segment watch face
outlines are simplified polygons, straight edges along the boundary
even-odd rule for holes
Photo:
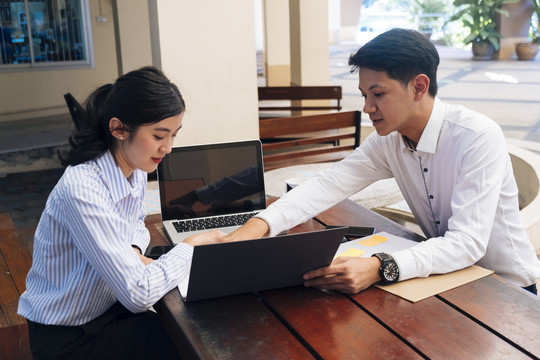
[[[386,281],[388,282],[392,282],[397,280],[399,273],[397,266],[394,262],[390,262],[384,267],[383,271],[383,275]]]

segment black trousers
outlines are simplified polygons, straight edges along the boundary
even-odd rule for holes
[[[139,314],[133,314],[117,302],[106,313],[86,324],[78,326],[66,326],[44,325],[27,320],[30,342],[31,353],[35,359],[181,359],[168,335],[165,331],[156,313],[149,311]]]

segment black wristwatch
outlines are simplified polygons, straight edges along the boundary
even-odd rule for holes
[[[381,264],[379,270],[379,274],[381,278],[381,284],[386,285],[396,283],[399,277],[399,269],[395,261],[389,254],[383,253],[377,253],[372,255],[376,257],[380,260]]]

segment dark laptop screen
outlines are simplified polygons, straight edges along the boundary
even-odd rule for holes
[[[157,170],[159,182],[160,200],[163,220],[183,219],[265,209],[265,197],[261,143],[257,140],[239,142],[190,146],[173,148],[172,152],[166,156],[159,165]]]

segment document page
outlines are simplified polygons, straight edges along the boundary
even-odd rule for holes
[[[417,278],[408,280],[385,286],[377,284],[375,286],[386,291],[410,301],[415,302],[468,283],[493,273],[493,271],[474,265],[470,267],[450,273],[437,275],[431,275],[426,278]],[[409,248],[417,244],[417,242],[399,237],[385,232],[376,234],[361,238],[341,244],[337,252],[335,257],[343,256],[354,257],[369,257],[375,253],[382,252],[389,253]]]
[[[178,286],[181,296],[185,299],[187,295],[187,292],[189,280],[189,273],[184,279]]]
[[[181,295],[183,299],[185,299],[187,295],[189,282],[191,270],[191,259],[187,265],[187,267],[188,271],[187,271],[186,275],[178,287]]]

